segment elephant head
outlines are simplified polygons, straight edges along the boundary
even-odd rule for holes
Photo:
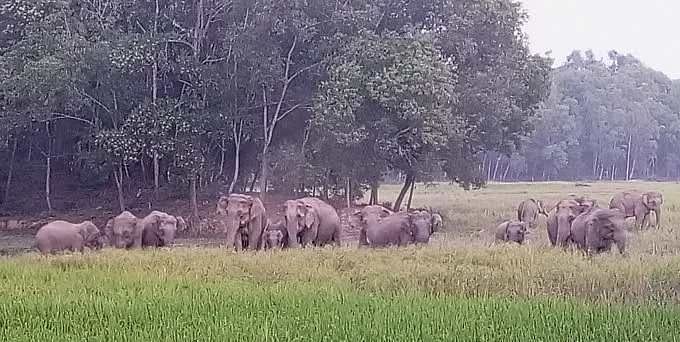
[[[355,209],[354,214],[352,220],[354,225],[359,228],[364,227],[370,222],[379,220],[388,216],[394,213],[393,211],[386,208],[380,205],[369,205],[359,209]]]
[[[142,220],[138,221],[143,225],[142,229],[149,232],[151,234],[156,235],[157,240],[161,243],[162,246],[173,246],[177,229],[183,230],[186,224],[181,216],[176,217],[160,211],[153,211]]]
[[[661,193],[657,191],[650,191],[643,194],[642,199],[643,204],[650,210],[654,211],[656,215],[656,226],[659,227],[661,218],[661,206],[663,203],[663,197]]]
[[[572,222],[577,216],[596,205],[596,201],[580,197],[576,197],[574,198],[569,198],[561,200],[557,203],[555,208],[557,221],[557,236],[556,245],[565,247],[569,236]]]
[[[84,246],[88,247],[92,249],[99,249],[103,247],[104,240],[100,231],[94,223],[90,221],[84,221],[78,225],[78,232],[82,237],[84,242]]]
[[[587,224],[586,240],[587,252],[590,254],[609,250],[612,244],[616,244],[621,254],[625,251],[627,240],[625,229],[625,214],[617,209],[596,209],[587,217],[586,226]]]
[[[284,243],[284,235],[282,231],[278,230],[266,230],[263,234],[263,249],[268,250],[266,249],[271,249],[278,250],[282,248]]]
[[[442,217],[438,214],[431,215],[427,210],[419,211],[415,210],[413,213],[409,214],[413,237],[415,243],[421,243],[428,244],[430,237],[433,233],[438,231],[442,224]]]
[[[122,213],[108,221],[105,227],[105,232],[109,244],[113,247],[126,249],[134,246],[138,235],[137,224],[138,218],[128,211],[123,211]],[[141,234],[139,234],[139,243],[141,248]]]
[[[283,206],[284,218],[288,235],[288,244],[290,248],[294,248],[298,246],[298,235],[302,233],[306,230],[312,231],[314,236],[315,235],[319,225],[319,215],[317,210],[311,205],[298,200],[287,200]]]
[[[500,236],[503,241],[511,242],[515,242],[519,244],[523,244],[525,237],[527,233],[527,228],[526,223],[521,221],[515,220],[510,220],[505,223],[502,227],[500,232],[502,236]]]
[[[233,247],[237,243],[242,243],[242,241],[235,241],[238,232],[242,237],[247,236],[253,230],[262,229],[264,227],[250,227],[251,223],[256,217],[264,218],[264,209],[261,205],[259,200],[251,196],[243,194],[231,194],[227,196],[221,196],[218,201],[216,213],[224,218],[224,232],[226,235],[226,246]],[[261,234],[261,230],[257,234]],[[248,246],[253,248],[256,246]],[[261,235],[258,237],[258,241]]]

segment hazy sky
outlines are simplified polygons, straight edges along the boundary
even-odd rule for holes
[[[638,58],[645,64],[664,73],[672,79],[680,79],[680,59],[677,54],[680,50],[680,2],[673,0],[532,0],[520,0],[530,16],[528,23],[524,26],[524,30],[529,36],[532,51],[539,54],[552,49],[552,57],[556,59],[556,65],[561,64],[569,53],[575,49],[584,51],[591,48],[597,57],[607,57],[606,53],[613,49],[621,53],[630,53]]]

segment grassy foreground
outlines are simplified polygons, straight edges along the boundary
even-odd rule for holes
[[[442,252],[432,248],[413,248],[402,250],[368,251],[323,249],[274,253],[234,254],[218,249],[183,249],[131,252],[107,250],[96,254],[58,256],[47,259],[32,255],[0,261],[0,340],[7,341],[225,341],[493,341],[673,341],[680,332],[680,306],[653,304],[656,300],[671,300],[678,288],[677,277],[664,270],[678,266],[680,258],[659,259],[642,269],[643,261],[631,260],[627,270],[615,265],[614,260],[578,261],[578,256],[568,256],[573,265],[555,268],[551,274],[529,271],[534,267],[539,269],[554,256],[530,258],[537,252],[500,246],[481,251]],[[630,296],[638,303],[615,303]],[[602,277],[593,277],[595,269],[604,269]],[[492,255],[507,255],[506,261]],[[635,279],[630,272],[644,280]]]

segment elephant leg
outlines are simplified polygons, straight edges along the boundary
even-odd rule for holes
[[[300,243],[303,247],[307,247],[311,245],[314,245],[316,237],[316,232],[313,230],[309,229],[305,229],[300,235]]]
[[[649,224],[650,211],[649,213],[649,211],[644,214],[640,228],[641,230],[646,229]]]

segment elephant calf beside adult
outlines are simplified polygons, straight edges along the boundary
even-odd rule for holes
[[[341,226],[340,218],[337,212],[333,206],[315,197],[306,197],[301,199],[287,200],[283,206],[284,218],[287,229],[288,237],[288,246],[291,248],[310,245],[321,246],[328,244],[334,244],[339,245],[339,237]]]
[[[34,247],[43,254],[52,254],[67,250],[74,252],[83,252],[85,246],[91,249],[98,249],[102,247],[102,239],[100,231],[94,223],[90,221],[86,221],[76,224],[61,220],[57,220],[48,223],[36,231]]]
[[[262,236],[267,224],[266,211],[260,199],[249,195],[241,194],[229,194],[231,195],[219,197],[216,214],[223,219],[224,227],[224,231],[226,234],[226,244],[227,248],[254,250],[260,249]]]
[[[401,211],[382,218],[375,217],[366,222],[366,226],[361,228],[359,246],[382,247],[392,245],[402,246],[414,243],[417,244],[427,244],[432,234],[438,231],[442,224],[442,217],[438,214],[431,214],[427,211],[415,211],[411,213]]]
[[[625,216],[625,218],[631,217],[635,217],[634,228],[643,230],[649,222],[650,211],[654,211],[656,217],[655,228],[660,229],[661,213],[661,206],[663,202],[663,197],[661,193],[657,191],[651,191],[645,192],[638,190],[627,190],[617,194],[611,199],[609,209],[619,209]]]
[[[288,247],[288,235],[287,230],[284,219],[282,219],[272,222],[270,219],[268,222],[267,227],[263,233],[262,238],[262,248],[265,250],[273,249],[271,250],[279,250]]]

